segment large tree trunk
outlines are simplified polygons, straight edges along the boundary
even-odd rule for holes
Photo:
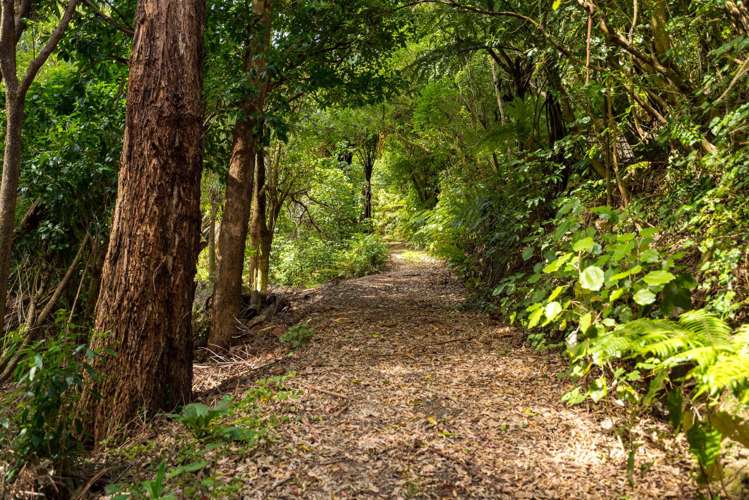
[[[87,378],[82,399],[83,415],[97,442],[120,432],[140,411],[153,412],[172,409],[190,400],[192,379],[192,343],[191,314],[195,288],[194,279],[200,240],[200,194],[202,118],[202,42],[205,8],[203,0],[139,0],[136,15],[136,30],[130,65],[127,112],[117,198],[97,306],[92,349],[103,354],[95,364],[98,378]]]
[[[253,0],[253,14],[260,19],[259,28],[251,38],[247,55],[247,66],[253,88],[258,89],[252,94],[247,96],[243,108],[244,118],[240,119],[235,127],[234,145],[226,191],[224,212],[220,231],[217,261],[217,274],[212,311],[212,320],[209,345],[220,350],[228,349],[236,329],[236,323],[241,307],[242,273],[253,186],[255,155],[260,145],[259,140],[262,129],[262,117],[267,91],[267,63],[264,56],[270,43],[271,23],[271,0]]]

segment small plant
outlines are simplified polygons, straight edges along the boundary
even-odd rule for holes
[[[171,480],[187,473],[195,473],[200,471],[210,464],[206,461],[200,461],[177,467],[167,472],[166,462],[162,461],[158,466],[155,477],[152,479],[143,481],[131,486],[124,484],[110,484],[105,489],[105,493],[115,500],[125,500],[131,498],[146,498],[150,500],[172,500],[178,498],[175,494],[167,491],[167,481]]]
[[[208,406],[202,403],[192,403],[184,406],[179,414],[174,414],[170,416],[187,427],[196,438],[203,440],[209,438],[214,438],[219,440],[243,442],[250,444],[256,442],[260,434],[254,429],[231,425],[214,425],[214,420],[229,416],[234,407],[230,396],[226,396],[213,406]]]
[[[279,337],[282,343],[290,345],[294,349],[298,349],[304,346],[311,340],[315,333],[313,329],[307,325],[303,324],[298,324],[291,327],[283,334]]]
[[[185,426],[199,439],[205,438],[213,434],[214,430],[211,425],[212,421],[229,413],[232,401],[231,396],[227,396],[211,407],[201,403],[192,403],[184,406],[179,414],[172,414],[170,416]]]
[[[2,398],[3,407],[16,409],[12,414],[0,415],[0,445],[10,450],[9,457],[10,467],[7,473],[7,479],[12,481],[20,466],[29,461],[49,459],[55,468],[64,470],[80,447],[73,419],[73,411],[85,373],[95,376],[90,366],[94,354],[84,345],[75,346],[69,334],[61,333],[56,337],[35,343],[18,352],[21,359],[15,372],[16,387]]]

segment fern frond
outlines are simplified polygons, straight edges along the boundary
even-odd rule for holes
[[[714,364],[708,368],[704,376],[704,382],[710,389],[714,393],[726,389],[735,389],[740,386],[747,384],[747,377],[749,377],[749,355],[741,353],[732,353],[723,356]]]
[[[590,340],[590,351],[594,353],[598,364],[609,361],[611,359],[626,357],[631,350],[632,346],[628,338],[616,334],[612,332]]]
[[[728,343],[732,332],[731,327],[724,321],[712,314],[708,313],[703,310],[687,311],[679,317],[679,323],[683,328],[701,337],[703,344]]]
[[[704,368],[714,364],[722,350],[712,346],[699,346],[678,353],[664,360],[664,365],[668,367],[673,367],[684,364],[693,362],[697,364],[700,369]]]
[[[749,356],[749,323],[740,326],[736,331],[731,340],[733,347],[736,352],[745,353],[743,354]]]

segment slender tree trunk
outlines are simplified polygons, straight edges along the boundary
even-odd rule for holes
[[[4,329],[4,323],[14,230],[18,183],[20,173],[22,129],[24,110],[24,98],[17,75],[16,58],[16,6],[14,0],[2,0],[2,16],[0,20],[0,71],[3,75],[5,86],[5,135],[2,177],[0,184],[0,331]]]
[[[259,33],[254,33],[250,41],[247,62],[252,85],[258,91],[247,96],[243,108],[244,118],[239,120],[235,128],[233,152],[230,164],[223,217],[220,232],[217,259],[217,275],[212,312],[212,321],[209,344],[218,349],[228,349],[236,329],[236,323],[241,307],[242,272],[252,196],[256,153],[260,146],[259,139],[262,128],[262,116],[267,90],[266,62],[264,55],[270,43],[271,23],[271,0],[253,0],[253,13],[261,19]]]
[[[2,180],[0,182],[0,330],[3,330],[8,289],[8,279],[10,270],[15,223],[15,216],[18,185],[20,173],[22,138],[21,134],[24,110],[23,100],[18,99],[10,84],[6,88],[6,130],[4,147]]]
[[[622,203],[625,208],[629,203],[629,196],[628,191],[620,175],[619,166],[617,146],[618,140],[618,126],[614,117],[613,110],[612,97],[608,90],[607,90],[604,96],[608,123],[608,138],[609,144],[610,164],[614,172],[616,184],[622,198]]]
[[[264,151],[261,146],[257,152],[254,173],[250,237],[254,255],[250,256],[250,287],[252,295],[252,304],[259,309],[266,294],[268,285],[269,253],[268,243],[269,239],[267,220],[266,165]]]
[[[500,124],[504,125],[506,122],[503,100],[501,94],[501,83],[498,76],[497,68],[497,64],[495,60],[491,57],[489,57],[489,61],[491,69],[493,86],[495,95],[496,102],[500,120]]]
[[[653,13],[651,19],[651,28],[653,31],[653,43],[656,56],[661,63],[667,64],[668,57],[667,53],[671,46],[670,38],[666,30],[666,26],[668,19],[667,5],[665,0],[654,0],[652,3]]]
[[[0,182],[0,331],[4,330],[4,324],[13,241],[15,229],[15,212],[17,201],[17,192],[20,173],[25,96],[39,71],[56,48],[66,29],[74,15],[78,0],[69,0],[57,25],[41,49],[29,63],[22,79],[18,79],[16,58],[18,42],[25,28],[25,19],[31,12],[30,1],[2,0],[0,18],[0,73],[5,84],[6,116],[6,132],[4,148],[2,178]]]
[[[136,28],[130,67],[126,123],[120,167],[118,193],[96,311],[92,349],[103,354],[94,365],[98,377],[87,379],[81,401],[84,418],[96,441],[118,434],[141,411],[171,410],[190,400],[192,379],[192,341],[191,314],[195,288],[194,279],[200,240],[200,184],[202,144],[202,39],[206,7],[202,0],[139,0],[136,13]]]
[[[255,157],[255,145],[251,134],[252,125],[243,120],[235,126],[233,151],[229,167],[229,173],[227,181],[224,211],[219,236],[219,243],[217,251],[217,271],[212,310],[212,321],[209,344],[222,349],[228,348],[236,328],[235,323],[241,308],[241,296],[242,274],[252,191],[252,176]]]
[[[364,169],[365,182],[364,193],[364,205],[363,220],[369,220],[372,216],[372,183],[371,181],[372,177],[374,160],[369,158],[365,160]]]
[[[209,230],[208,240],[208,269],[209,281],[212,285],[215,284],[216,276],[216,230],[218,206],[218,194],[216,190],[211,188],[210,199]]]

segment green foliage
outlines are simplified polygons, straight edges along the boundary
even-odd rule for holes
[[[258,437],[256,430],[236,426],[216,425],[214,421],[230,414],[232,410],[232,400],[231,396],[226,396],[212,406],[208,406],[202,403],[192,403],[184,406],[179,414],[171,414],[172,418],[181,423],[191,431],[197,439],[206,439],[210,438],[249,443],[253,443]]]
[[[282,343],[287,344],[294,349],[298,349],[306,345],[311,340],[315,333],[313,329],[307,325],[303,324],[299,324],[289,327],[279,338]]]
[[[19,468],[28,462],[49,459],[56,468],[66,469],[75,455],[81,450],[80,431],[75,425],[73,412],[85,373],[95,376],[91,368],[94,354],[84,345],[75,345],[76,335],[61,330],[58,335],[22,348],[18,354],[21,358],[15,372],[15,387],[1,396],[4,410],[0,411],[0,444],[11,454],[3,458],[10,462],[11,467],[8,471],[9,479],[13,479]]]
[[[599,220],[588,227],[582,223],[585,213],[575,198],[561,202],[552,233],[526,240],[529,256],[537,253],[533,246],[537,244],[544,260],[535,265],[530,275],[514,275],[503,279],[494,291],[494,295],[513,308],[512,319],[521,321],[531,333],[528,338],[539,347],[563,340],[572,364],[571,373],[581,384],[562,398],[568,405],[611,398],[637,415],[648,412],[657,404],[667,403],[674,428],[685,433],[705,478],[714,479],[720,468],[715,465],[720,457],[721,441],[728,437],[745,445],[749,443],[742,431],[748,425],[738,414],[721,410],[729,399],[739,407],[749,404],[749,355],[746,325],[735,330],[712,312],[693,310],[692,291],[698,287],[696,281],[685,269],[682,252],[663,253],[657,242],[662,231],[655,227],[627,230],[631,214],[598,206],[590,211]]]
[[[295,397],[296,393],[286,387],[286,382],[296,374],[291,372],[281,376],[274,376],[259,380],[244,392],[238,401],[234,402],[228,396],[212,406],[195,403],[185,406],[180,413],[170,416],[183,424],[190,435],[177,435],[175,449],[163,449],[163,441],[151,440],[110,452],[121,453],[121,458],[128,462],[145,459],[152,465],[145,481],[142,475],[127,482],[107,484],[105,493],[116,499],[136,498],[165,499],[189,497],[234,498],[241,485],[232,479],[228,482],[217,479],[214,473],[216,463],[228,455],[249,457],[259,442],[283,421],[274,414],[267,414],[269,404]]]
[[[383,268],[387,261],[388,249],[382,238],[374,234],[355,233],[348,239],[341,241],[325,241],[311,236],[304,240],[281,240],[278,245],[276,256],[272,263],[272,274],[274,281],[282,284],[296,286],[309,286],[340,278],[353,278],[377,272]]]
[[[181,423],[191,431],[197,438],[204,438],[212,434],[215,430],[211,425],[212,421],[229,413],[230,408],[232,401],[231,397],[227,396],[212,406],[208,406],[202,403],[191,403],[182,407],[180,413],[171,415],[177,421]]]
[[[350,240],[347,247],[338,253],[337,258],[340,276],[347,277],[355,277],[362,276],[380,271],[387,262],[388,252],[388,247],[380,237],[374,234],[368,234],[356,233]]]

